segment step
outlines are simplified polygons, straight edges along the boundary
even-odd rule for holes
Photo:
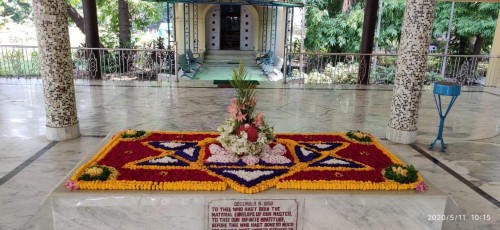
[[[228,67],[237,68],[238,66],[238,64],[228,63],[203,63],[203,67]],[[254,63],[244,63],[245,67],[250,68],[256,68],[260,69],[261,68]]]
[[[256,58],[252,56],[245,56],[227,55],[218,55],[220,56],[213,55],[212,55],[205,56],[204,60],[251,60],[255,61]]]
[[[240,60],[226,59],[213,60],[209,60],[205,59],[204,62],[204,64],[232,64],[237,65],[240,61]],[[254,60],[241,60],[245,65],[256,65],[256,64]]]
[[[215,55],[250,55],[255,56],[255,51],[250,51],[232,50],[206,50],[206,55],[214,54]]]

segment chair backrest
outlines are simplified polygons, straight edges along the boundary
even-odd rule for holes
[[[186,55],[187,54],[181,54],[178,59],[180,67],[181,66],[187,66],[189,65],[188,62]]]
[[[194,56],[191,50],[189,48],[186,52],[187,56],[189,59],[190,60],[195,60]]]
[[[273,58],[274,54],[273,56],[273,51],[269,50],[268,53],[266,53],[267,56],[265,57],[266,61],[265,59],[264,64],[268,64],[267,65],[271,64],[271,60],[272,61],[274,57]]]

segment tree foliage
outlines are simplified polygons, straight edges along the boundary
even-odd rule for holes
[[[364,1],[359,1],[352,6],[348,11],[342,13],[342,1],[315,0],[309,1],[306,15],[307,31],[305,42],[306,48],[313,50],[318,50],[332,52],[359,52],[361,39],[364,13]],[[399,40],[402,21],[404,14],[405,0],[384,1],[383,14],[383,19],[381,22],[381,29],[379,41],[381,47],[394,48],[397,44]]]
[[[26,20],[30,19],[31,5],[31,0],[3,0],[1,1],[0,2],[0,27],[4,24],[10,22],[20,23],[24,23]]]
[[[383,2],[382,16],[380,34],[378,39],[380,48],[388,50],[396,49],[399,43],[404,15],[404,11],[406,6],[406,0],[390,0]]]
[[[308,0],[307,5],[306,21],[307,31],[305,45],[308,50],[332,52],[359,52],[364,14],[364,1],[358,1],[346,12],[342,12],[342,1],[328,0]],[[455,3],[455,15],[452,39],[450,43],[450,53],[470,54],[473,50],[477,50],[473,44],[488,51],[491,45],[496,26],[496,22],[500,7],[500,3]],[[395,50],[399,44],[406,0],[385,0],[383,4],[380,34],[377,39],[382,50]],[[451,2],[438,2],[433,33],[435,42],[442,40],[447,31]]]
[[[363,14],[362,3],[356,5],[347,13],[341,13],[342,1],[324,0],[310,0],[307,2],[306,23],[307,31],[305,41],[305,47],[310,50],[333,52],[355,52],[359,51],[359,44],[362,32]]]
[[[97,0],[97,7],[100,41],[107,47],[119,47],[119,9],[117,0]],[[149,25],[160,20],[164,6],[164,3],[147,2],[139,0],[125,0],[128,2],[131,25],[130,31],[131,31],[133,37],[131,43],[126,45],[132,48],[137,37],[138,32],[144,30]],[[66,0],[70,5],[81,12],[82,6],[81,0]],[[83,12],[81,14],[83,17]]]
[[[98,12],[99,32],[104,44],[109,47],[117,47],[119,43],[118,34],[119,36],[119,29],[118,0],[98,0],[97,3]],[[136,32],[144,30],[149,25],[160,20],[163,10],[163,3],[146,2],[139,0],[128,0],[129,9],[132,26],[131,30],[132,38],[131,46],[133,46],[135,37]]]
[[[469,54],[473,53],[474,48],[473,44],[479,40],[477,39],[484,39],[484,45],[481,44],[484,51],[488,52],[492,43],[496,27],[497,19],[499,13],[500,5],[499,3],[483,3],[472,2],[468,3],[455,3],[455,9],[450,44],[450,53],[459,54]],[[435,37],[440,37],[447,33],[448,29],[448,24],[450,16],[451,2],[440,2],[437,6],[433,33]]]

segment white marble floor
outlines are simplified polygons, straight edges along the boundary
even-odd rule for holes
[[[41,201],[62,178],[81,160],[95,151],[95,147],[108,133],[127,128],[154,130],[214,130],[227,117],[226,108],[234,93],[233,89],[218,88],[209,82],[106,82],[102,83],[80,82],[76,88],[77,105],[82,137],[71,141],[49,142],[44,138],[45,118],[41,81],[35,80],[1,79],[0,84],[0,229],[22,229],[36,211]],[[400,155],[405,162],[414,164],[427,179],[451,197],[446,213],[490,215],[490,221],[471,220],[465,221],[446,221],[443,229],[493,229],[500,225],[500,175],[500,93],[496,90],[476,88],[461,94],[446,121],[444,135],[448,148],[445,154],[437,150],[429,151],[427,147],[437,134],[438,118],[431,91],[424,91],[419,117],[417,144],[410,146],[383,141],[390,149]],[[356,87],[284,86],[280,83],[264,83],[258,87],[258,109],[263,111],[269,123],[274,124],[276,132],[314,132],[363,130],[383,139],[389,115],[392,90],[387,87],[373,86],[356,90]]]

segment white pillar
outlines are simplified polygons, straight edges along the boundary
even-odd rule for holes
[[[434,16],[436,5],[436,0],[407,0],[402,29],[401,38],[398,54],[397,67],[392,100],[390,119],[387,129],[386,135],[387,139],[398,143],[409,144],[416,141],[418,113],[424,79],[428,51],[428,47],[430,43]]]
[[[486,81],[486,86],[490,86],[500,88],[500,58],[492,58],[489,60],[489,64]],[[499,13],[499,17],[498,17],[496,29],[494,37],[493,44],[490,55],[493,56],[500,56],[500,11]]]
[[[45,103],[46,117],[46,133],[47,139],[56,141],[72,139],[80,136],[79,123],[77,117],[75,94],[72,70],[72,65],[68,27],[68,21],[66,11],[66,4],[64,0],[33,0],[33,15],[37,34],[37,38],[40,54],[40,71],[42,79]]]

